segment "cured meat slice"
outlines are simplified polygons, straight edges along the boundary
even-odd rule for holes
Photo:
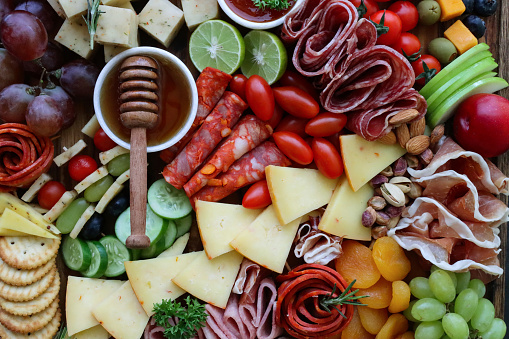
[[[285,42],[290,43],[294,42],[302,36],[305,31],[314,28],[314,26],[320,18],[324,7],[329,2],[326,0],[309,0],[307,1],[303,1],[298,10],[294,11],[286,16],[285,23],[282,29],[281,37]]]
[[[253,149],[271,136],[272,132],[272,128],[254,115],[247,115],[238,122],[233,129],[231,134],[211,156],[201,169],[195,173],[191,179],[184,185],[184,190],[188,196],[192,196],[208,183],[209,179],[214,178],[221,173],[226,171],[233,163],[246,153]]]
[[[167,165],[163,171],[163,175],[166,181],[178,189],[181,189],[195,171],[209,155],[224,137],[228,136],[231,132],[231,128],[236,124],[247,105],[238,95],[227,91],[220,100],[211,114],[209,114],[201,126],[189,142],[171,163]]]
[[[283,329],[277,325],[275,320],[276,312],[277,289],[274,280],[269,277],[262,280],[259,285],[257,297],[257,315],[255,320],[256,336],[259,339],[274,339],[283,333]]]
[[[233,76],[211,67],[206,67],[199,76],[196,82],[198,97],[198,106],[195,119],[190,129],[182,139],[174,145],[165,150],[162,151],[160,155],[161,159],[167,163],[171,162],[175,157],[191,139],[195,131],[196,131],[216,105],[225,91],[232,77]]]
[[[227,325],[228,329],[235,335],[235,338],[244,338],[255,339],[256,335],[255,327],[249,323],[244,323],[239,313],[239,295],[232,293],[229,300],[228,304],[224,312],[223,318],[223,322]]]
[[[253,303],[255,300],[256,292],[258,287],[257,282],[259,282],[262,278],[266,276],[266,270],[262,271],[261,267],[257,264],[250,260],[246,258],[244,258],[241,264],[237,278],[231,291],[236,294],[240,294],[243,296],[243,300],[241,300],[241,303]],[[251,296],[249,295],[253,295],[253,297],[248,297],[246,300],[246,296]]]
[[[330,235],[319,230],[318,229],[318,222],[315,223],[311,222],[302,224],[297,233],[297,243],[294,250],[294,253],[297,258],[303,258],[305,262],[310,264],[314,263],[324,265],[326,265],[330,262],[338,257],[342,253],[341,246],[342,239],[336,236]]]
[[[224,173],[214,179],[216,186],[210,186],[212,180],[209,181],[209,186],[203,188],[198,193],[191,197],[191,201],[193,205],[196,200],[215,201],[219,201],[242,187],[259,181],[265,178],[265,167],[270,165],[281,166],[289,166],[291,162],[277,147],[273,142],[266,141],[248,153],[243,156],[238,160]]]

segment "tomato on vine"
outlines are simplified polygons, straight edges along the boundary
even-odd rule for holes
[[[441,66],[439,61],[434,57],[430,55],[422,55],[421,58],[411,63],[413,69],[416,77],[416,82],[421,85],[425,85],[427,83],[441,70]]]
[[[411,62],[418,60],[420,56],[421,43],[418,37],[411,33],[403,32],[398,39],[391,47],[402,54]]]
[[[377,44],[381,45],[385,45],[389,46],[395,43],[399,38],[401,34],[402,30],[402,22],[399,16],[395,13],[389,10],[381,10],[370,16],[370,20],[374,23],[377,29]]]
[[[359,16],[364,18],[368,18],[373,14],[379,11],[379,7],[377,3],[373,0],[350,0],[351,3],[356,7],[357,7],[359,14]]]
[[[389,10],[397,14],[400,18],[402,22],[402,32],[406,32],[416,27],[418,23],[419,19],[419,15],[418,11],[416,7],[412,2],[408,1],[397,1],[389,6],[388,10]]]

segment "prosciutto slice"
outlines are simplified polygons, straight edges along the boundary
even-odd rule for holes
[[[326,265],[330,262],[338,257],[342,253],[341,246],[342,239],[336,236],[330,235],[321,231],[317,228],[318,223],[309,222],[301,225],[297,233],[297,243],[294,250],[294,253],[297,258],[303,258],[306,263],[311,264],[315,263],[322,265]]]

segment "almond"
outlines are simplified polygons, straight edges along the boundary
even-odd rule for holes
[[[415,109],[406,109],[400,111],[389,119],[389,124],[394,125],[400,125],[409,122],[413,120],[419,116],[420,112]]]
[[[429,147],[430,143],[430,139],[429,137],[424,135],[420,135],[412,138],[407,142],[405,147],[407,151],[409,154],[416,155],[420,154],[425,151]]]
[[[410,130],[410,136],[413,137],[424,134],[426,126],[426,122],[424,117],[416,121],[413,121],[410,125],[409,132]]]
[[[406,143],[410,140],[410,133],[407,125],[405,124],[403,124],[396,128],[396,132],[397,140],[401,147],[404,148],[406,147]]]
[[[433,145],[434,145],[439,142],[443,135],[445,130],[444,125],[437,125],[432,131],[430,137],[430,144]]]
[[[393,131],[390,131],[389,133],[383,136],[376,140],[377,141],[383,144],[391,145],[396,143],[397,139],[396,140],[396,136]]]

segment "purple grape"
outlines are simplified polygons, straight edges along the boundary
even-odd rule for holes
[[[35,94],[30,94],[31,90],[31,87],[25,84],[14,84],[7,87],[0,92],[0,119],[5,122],[10,123],[23,123],[25,120],[25,115],[29,104],[35,98]]]
[[[13,7],[12,0],[0,0],[0,23],[2,22],[3,18],[9,14],[13,9]]]
[[[60,107],[63,116],[63,120],[62,129],[68,128],[72,125],[76,118],[76,113],[74,108],[74,104],[73,100],[69,94],[60,86],[56,86],[55,88],[49,89],[47,88],[42,91],[46,94],[52,98],[57,102]]]
[[[60,79],[60,83],[63,88],[74,97],[79,98],[92,98],[95,84],[101,70],[96,65],[83,59],[78,59],[65,64],[62,68],[62,74]]]
[[[62,49],[57,45],[49,41],[46,51],[40,60],[42,64],[46,69],[48,71],[52,71],[61,68],[64,62],[64,55]],[[23,66],[25,71],[36,74],[41,74],[42,70],[40,66],[35,60],[23,62]]]
[[[20,61],[18,60],[5,49],[0,48],[0,69],[2,73],[2,76],[0,76],[0,91],[6,87],[12,84],[18,83],[22,83],[24,77],[22,65]]]
[[[33,14],[40,19],[46,29],[47,32],[50,37],[54,37],[61,25],[62,20],[48,3],[49,2],[37,0],[27,0],[18,4],[15,8],[15,10],[25,11],[29,12]]]
[[[12,54],[19,59],[23,61],[30,61],[42,57],[47,48],[48,40],[48,36],[43,24],[36,16],[28,12],[15,10],[5,17],[0,26],[0,36],[5,48]]]
[[[28,127],[34,131],[37,135],[49,137],[59,132],[61,129],[63,122],[63,115],[60,107],[54,99],[47,95],[39,95],[33,99],[31,103],[28,106],[26,114],[26,119]]]

